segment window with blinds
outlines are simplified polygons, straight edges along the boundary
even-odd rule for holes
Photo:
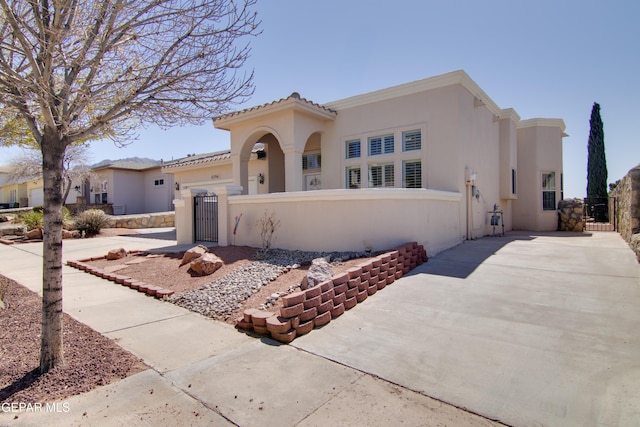
[[[311,153],[309,154],[305,154],[302,156],[303,170],[307,170],[320,169],[321,167],[321,153]]]
[[[347,141],[345,146],[346,150],[346,158],[348,159],[355,158],[359,158],[361,155],[361,150],[360,141],[359,139],[357,140],[353,140]]]
[[[422,188],[422,179],[421,160],[412,160],[410,161],[403,161],[403,178],[404,188]]]
[[[369,165],[369,188],[384,187],[394,187],[394,166],[391,162],[390,164],[376,165]]]
[[[349,189],[357,189],[361,188],[361,171],[360,167],[347,167],[346,170],[346,187]]]
[[[394,152],[394,135],[393,134],[389,135],[372,137],[368,138],[368,154],[371,156],[385,154],[390,154]]]
[[[421,130],[420,129],[416,130],[407,131],[403,132],[403,151],[412,151],[421,149]]]

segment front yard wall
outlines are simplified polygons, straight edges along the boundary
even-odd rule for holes
[[[409,241],[418,241],[431,255],[460,243],[465,237],[465,218],[460,216],[460,207],[463,195],[459,193],[420,189],[372,189],[294,192],[248,196],[229,196],[226,220],[228,243],[220,241],[220,245],[231,244],[261,247],[260,227],[256,222],[268,211],[281,223],[270,242],[272,247],[315,251],[384,250]],[[235,237],[233,231],[235,220],[242,213]],[[220,227],[223,227],[225,216],[220,215]],[[223,210],[225,206],[219,205],[219,211]]]
[[[638,166],[630,170],[626,176],[620,180],[620,182],[611,195],[617,199],[617,219],[618,230],[621,235],[632,247],[640,260],[640,164]],[[614,210],[610,208],[610,213]]]

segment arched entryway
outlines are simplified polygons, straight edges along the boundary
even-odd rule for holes
[[[307,139],[302,156],[302,172],[303,178],[302,189],[306,191],[322,189],[322,176],[321,172],[322,164],[321,136],[320,132],[315,132]]]
[[[286,174],[284,156],[279,140],[273,132],[261,131],[253,133],[244,143],[239,157],[239,173],[240,183],[243,187],[243,194],[262,194],[280,192],[285,192]]]

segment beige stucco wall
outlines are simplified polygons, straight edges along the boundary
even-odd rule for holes
[[[561,198],[561,186],[563,169],[562,164],[562,142],[564,125],[560,120],[544,119],[532,119],[520,123],[517,130],[518,138],[518,198],[514,202],[514,229],[541,231],[551,231],[557,229],[558,217],[557,210],[543,210],[542,201],[542,172],[556,172],[556,207]]]
[[[94,191],[90,192],[90,203],[95,203],[95,193],[101,193],[100,186],[103,181],[107,181],[107,203],[114,205],[114,213],[135,214],[158,212],[163,212],[173,209],[172,203],[173,197],[173,179],[171,175],[162,173],[160,167],[142,171],[119,169],[107,169],[96,171],[97,178],[93,180],[91,187]],[[164,179],[164,185],[155,186],[155,179]]]
[[[220,227],[226,227],[229,243],[261,247],[260,230],[256,222],[266,211],[272,213],[281,224],[272,241],[272,247],[323,251],[344,250],[384,250],[409,241],[416,241],[425,246],[431,255],[460,243],[464,238],[464,230],[460,229],[459,206],[463,195],[453,192],[443,192],[421,189],[379,189],[341,190],[295,192],[250,196],[229,196],[229,207],[226,223],[221,222]],[[232,232],[235,216],[243,214],[234,240]],[[397,205],[402,205],[403,209],[399,210]]]

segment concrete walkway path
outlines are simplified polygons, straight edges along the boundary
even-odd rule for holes
[[[64,266],[64,306],[67,313],[109,337],[144,360],[151,368],[121,381],[66,400],[68,411],[13,414],[0,411],[0,425],[239,425],[243,426],[428,425],[472,426],[496,424],[491,419],[514,425],[586,426],[591,425],[640,425],[640,340],[637,333],[640,322],[640,269],[630,249],[616,233],[568,234],[541,234],[511,233],[504,237],[467,242],[439,255],[326,326],[300,338],[287,347],[268,339],[254,339],[226,325]],[[64,241],[64,260],[104,255],[110,248],[176,250],[170,230],[148,230],[152,234]],[[0,272],[39,293],[41,286],[41,244],[0,245]]]

